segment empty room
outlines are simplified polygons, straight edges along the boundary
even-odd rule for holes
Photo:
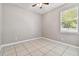
[[[79,3],[0,3],[0,56],[79,56]]]

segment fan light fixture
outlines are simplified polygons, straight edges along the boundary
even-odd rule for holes
[[[33,4],[32,7],[36,7],[34,6],[40,7],[40,9],[42,9],[44,5],[49,5],[49,3],[35,3],[37,4]]]

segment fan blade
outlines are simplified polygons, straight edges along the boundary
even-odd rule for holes
[[[39,8],[42,9],[42,6]]]
[[[49,3],[48,3],[44,3],[42,4],[49,5]]]
[[[38,4],[34,4],[34,5],[31,6],[34,7]]]

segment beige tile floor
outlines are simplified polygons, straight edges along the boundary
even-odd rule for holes
[[[11,46],[5,47],[3,49],[3,56],[79,56],[79,49],[77,48],[72,47],[68,46],[58,43],[56,43],[56,42],[43,39],[36,39],[38,40],[34,40],[22,43]]]

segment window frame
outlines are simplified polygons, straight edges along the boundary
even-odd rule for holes
[[[78,7],[71,7],[73,8],[68,8],[64,10],[60,11],[60,32],[65,32],[74,33],[78,32],[78,26],[79,28],[78,23]],[[61,29],[62,27],[62,14],[66,11],[70,10],[71,9],[76,9],[77,10],[77,14],[76,21],[77,19],[76,31],[69,31],[67,30],[65,31]]]

